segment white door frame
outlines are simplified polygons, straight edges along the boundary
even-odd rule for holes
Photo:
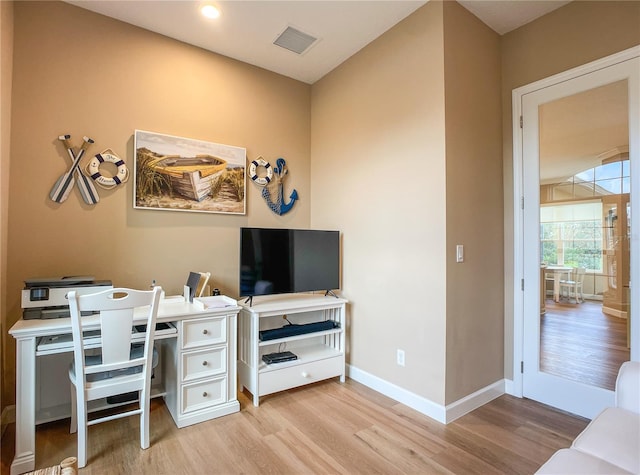
[[[522,96],[527,94],[640,56],[640,45],[612,55],[515,89],[512,93],[513,167],[513,231],[514,235],[513,248],[513,382],[510,393],[521,398],[523,394],[523,380],[521,365],[524,360],[524,258],[523,233],[524,219],[523,170],[523,139],[520,118],[522,114]],[[638,205],[640,197],[640,173],[636,169],[640,164],[635,162],[631,167],[631,186],[632,194],[631,221],[633,226],[630,245],[632,256],[640,256],[640,209]],[[636,298],[636,305],[632,306],[629,318],[633,315],[631,322],[631,360],[640,362],[640,309]],[[630,135],[629,151],[631,157],[640,157],[640,137]],[[640,288],[640,265],[632,266],[630,278],[634,289]],[[640,91],[632,86],[629,90],[629,103],[638,104]],[[631,114],[629,126],[630,131],[640,131],[637,114]]]

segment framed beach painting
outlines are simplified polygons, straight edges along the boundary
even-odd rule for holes
[[[234,214],[246,214],[246,181],[245,177],[246,149],[239,147],[139,130],[135,130],[134,138],[135,158],[134,175],[135,179],[134,208],[147,209]]]

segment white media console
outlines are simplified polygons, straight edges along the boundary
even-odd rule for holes
[[[345,379],[345,309],[347,300],[329,295],[325,296],[317,294],[294,294],[290,295],[264,296],[254,297],[252,305],[239,301],[241,308],[238,324],[238,371],[240,390],[246,388],[253,394],[253,404],[258,407],[260,396],[266,395],[333,377],[339,376],[342,383]],[[337,328],[261,341],[260,331],[279,328],[288,324],[301,325],[330,320],[339,323]],[[262,359],[263,354],[290,351],[297,356],[297,360],[267,364]]]

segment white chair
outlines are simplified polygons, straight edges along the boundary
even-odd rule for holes
[[[560,279],[560,294],[564,296],[566,290],[566,297],[571,300],[572,294],[575,299],[576,303],[580,303],[584,301],[583,292],[583,285],[586,269],[584,268],[575,268],[571,273],[568,279]]]
[[[86,295],[77,295],[76,290],[68,293],[74,348],[74,360],[69,369],[69,377],[72,385],[71,396],[72,407],[71,424],[71,433],[78,432],[78,467],[85,467],[87,459],[87,426],[137,414],[140,414],[140,444],[143,449],[149,448],[149,412],[150,386],[155,328],[161,287],[154,287],[153,291],[144,291],[122,288],[117,288]],[[87,405],[88,401],[129,393],[139,391],[139,403],[136,409],[88,420]],[[83,335],[83,319],[92,317],[80,317],[83,312],[99,312],[101,339],[101,348],[98,354],[92,355],[92,350],[86,350]],[[146,321],[138,323],[146,323],[146,330],[143,344],[132,345],[132,334],[134,307],[146,307]]]
[[[554,274],[551,272],[545,272],[544,275],[544,290],[543,288],[545,299],[547,295],[547,287],[549,286],[548,283],[550,283],[551,290],[550,291],[552,297],[554,292],[553,288],[555,280]]]

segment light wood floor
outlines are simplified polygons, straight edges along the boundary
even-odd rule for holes
[[[590,385],[613,390],[618,371],[622,363],[630,359],[630,352],[627,346],[627,331],[626,320],[606,315],[602,311],[602,303],[588,300],[580,304],[563,301],[556,303],[547,298],[546,305],[546,314],[541,317],[541,369],[545,372]]]
[[[531,474],[557,449],[568,446],[589,421],[556,410],[535,402],[505,395],[447,425],[440,424],[348,378],[344,385],[335,379],[262,398],[259,408],[254,408],[247,394],[240,394],[241,412],[178,430],[161,400],[153,400],[151,419],[151,447],[144,451],[139,449],[138,417],[122,419],[89,427],[89,464],[79,474],[334,474]],[[68,433],[68,419],[39,426],[36,435],[37,469],[56,464],[64,458],[75,454],[76,438]],[[2,475],[8,474],[14,449],[12,424],[2,440]]]

